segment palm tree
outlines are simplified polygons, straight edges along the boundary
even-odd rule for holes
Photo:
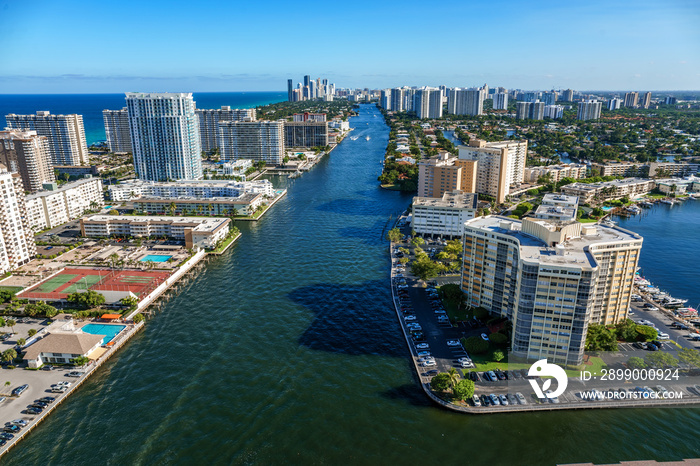
[[[8,319],[6,322],[6,326],[7,326],[12,328],[12,332],[14,333],[14,326],[16,323],[17,322],[13,319]]]
[[[237,209],[234,206],[231,210],[231,217],[235,217],[239,214]]]
[[[171,202],[169,206],[170,215],[173,216],[176,209],[176,204],[173,202]]]
[[[119,255],[115,253],[114,253],[110,255],[109,258],[112,268],[115,268],[115,265],[119,259]]]
[[[201,204],[197,206],[197,211],[199,215],[200,213],[200,216],[203,210],[203,206]]]
[[[455,368],[453,366],[447,373],[450,378],[449,382],[452,387],[453,387],[460,381],[461,377]]]
[[[212,215],[213,209],[214,209],[212,204],[210,202],[207,207],[209,212],[209,215]]]

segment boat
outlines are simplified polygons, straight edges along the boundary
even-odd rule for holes
[[[365,140],[366,139],[368,142],[370,140],[370,136],[366,136]]]
[[[292,179],[301,176],[302,173],[298,170],[289,175],[288,178]]]
[[[653,207],[653,203],[646,201],[645,202],[641,202],[640,204],[642,207],[649,208]]]
[[[633,205],[626,207],[626,211],[634,215],[641,213],[641,208],[635,205]]]
[[[674,203],[674,201],[670,199],[663,199],[659,202],[666,204],[673,205]]]
[[[687,303],[688,299],[679,299],[668,296],[663,302],[663,305],[667,307],[679,307],[686,303]]]

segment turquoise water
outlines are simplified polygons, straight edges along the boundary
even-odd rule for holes
[[[42,425],[3,458],[3,464],[95,465],[208,464],[216,465],[399,465],[470,464],[509,465],[587,462],[604,463],[644,459],[671,460],[700,457],[700,408],[579,411],[466,417],[434,406],[420,388],[390,299],[388,243],[383,239],[388,224],[411,203],[412,195],[379,189],[377,181],[389,132],[375,107],[362,105],[359,117],[349,119],[358,140],[347,139],[309,172],[293,180],[271,177],[276,189],[288,187],[288,193],[259,222],[235,222],[243,236],[223,255],[207,259],[202,269],[179,283],[176,295],[155,311],[144,329],[52,413]],[[630,230],[649,224],[641,259],[645,268],[663,266],[654,279],[659,285],[677,280],[697,289],[698,275],[693,271],[700,246],[700,214],[689,205],[631,220]],[[673,241],[685,231],[684,242],[670,248],[665,229]],[[662,252],[655,262],[644,262],[656,249]]]
[[[610,211],[615,209],[615,207],[604,206],[603,205],[602,210],[608,212],[606,211]]]
[[[94,324],[90,323],[82,327],[83,332],[95,335],[105,335],[103,342],[103,344],[106,344],[113,340],[115,336],[123,330],[126,326],[122,325],[118,325]]]
[[[161,255],[148,255],[138,260],[141,261],[162,262],[166,262],[173,256]]]

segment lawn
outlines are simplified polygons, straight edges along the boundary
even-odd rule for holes
[[[500,362],[493,361],[492,354],[495,349],[491,349],[489,352],[483,355],[470,355],[477,368],[465,369],[462,372],[466,374],[471,371],[477,371],[481,372],[499,369],[503,371],[508,370],[512,370],[529,369],[533,362],[519,361],[507,362],[507,358]],[[564,368],[569,377],[579,377],[581,369],[589,371],[593,374],[600,374],[601,369],[607,366],[600,357],[591,357],[588,362],[576,367]]]
[[[582,218],[577,220],[581,223],[595,223],[599,221],[598,219],[584,219]]]
[[[23,290],[24,288],[20,286],[0,286],[0,291],[9,291],[16,294]]]
[[[234,241],[238,239],[241,235],[239,232],[238,234],[230,236],[220,243],[216,248],[211,251],[208,252],[211,254],[219,254],[228,247],[229,244]]]

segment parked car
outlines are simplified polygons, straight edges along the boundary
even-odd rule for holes
[[[433,360],[429,360],[422,363],[420,364],[424,367],[427,367],[436,366],[436,362]]]
[[[425,349],[425,350],[429,349],[429,344],[427,343],[418,343],[420,344],[416,344],[416,348],[419,349]]]
[[[31,408],[27,408],[24,412],[28,414],[35,415],[39,414],[43,411],[41,409]]]
[[[10,440],[15,437],[14,436],[13,434],[5,432],[1,433],[0,434],[0,439],[9,440]]]
[[[6,423],[12,425],[17,425],[23,427],[27,425],[28,424],[27,421],[26,421],[22,419],[16,419]]]
[[[550,403],[554,403],[556,404],[560,403],[558,397],[551,397],[552,392],[553,393],[551,390],[547,390],[546,393],[548,399]]]
[[[501,404],[501,405],[505,406],[510,404],[506,395],[501,394],[500,396],[499,394],[499,400]]]
[[[447,340],[447,342],[446,342],[448,346],[460,346],[461,342],[460,344],[459,340],[451,339],[453,340]]]
[[[12,396],[19,396],[30,387],[29,386],[28,384],[24,384],[12,390]]]
[[[477,395],[473,395],[472,398],[472,404],[476,407],[480,407],[481,405],[481,403],[478,396]]]
[[[523,394],[519,392],[518,391],[515,395],[517,399],[520,404],[525,405],[527,404],[527,401]]]
[[[21,429],[21,427],[16,425],[14,425],[4,426],[3,431],[5,432],[14,434],[19,432]]]

